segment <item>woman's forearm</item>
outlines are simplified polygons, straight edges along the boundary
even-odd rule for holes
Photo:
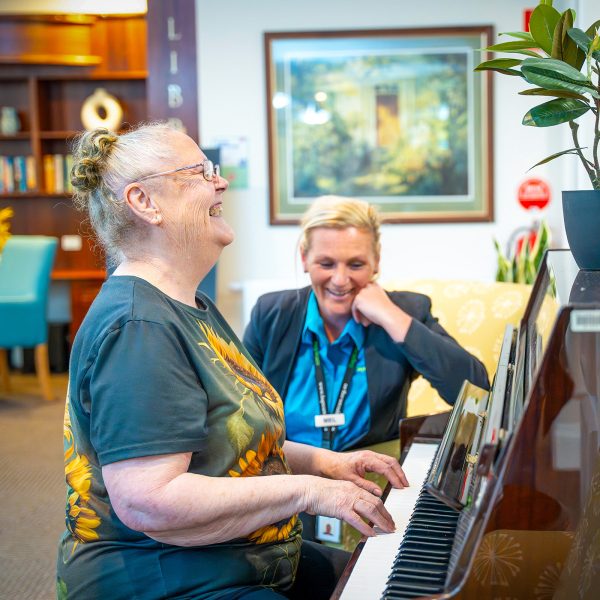
[[[187,472],[190,454],[176,454],[130,459],[103,466],[103,477],[114,510],[126,526],[167,543],[182,545],[201,545],[221,542],[232,538],[245,536],[259,528],[290,517],[295,513],[307,510],[312,499],[311,477],[280,475],[253,477],[211,477]]]
[[[319,476],[328,476],[327,463],[337,454],[332,451],[304,444],[286,440],[283,447],[286,457],[288,463],[295,474],[303,474]]]
[[[308,477],[301,477],[282,475],[245,478],[218,478],[186,473],[177,477],[162,488],[155,491],[150,500],[136,503],[132,502],[128,508],[130,526],[161,542],[183,546],[204,545],[222,542],[237,537],[244,537],[264,526],[286,519],[297,513],[307,509]]]

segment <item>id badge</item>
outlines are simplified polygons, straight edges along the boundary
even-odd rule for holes
[[[341,543],[341,521],[335,518],[322,516],[317,516],[316,519],[315,538],[321,541],[336,543]]]
[[[315,427],[319,428],[330,427],[337,427],[345,424],[345,417],[344,413],[333,413],[329,414],[323,414],[315,416]]]

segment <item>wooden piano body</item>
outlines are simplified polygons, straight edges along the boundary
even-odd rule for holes
[[[372,540],[363,541],[356,550],[333,596],[345,600],[355,598],[447,598],[474,599],[600,598],[600,272],[578,272],[569,251],[549,251],[520,327],[515,356],[508,363],[509,391],[515,397],[515,386],[522,385],[522,408],[513,415],[514,426],[499,445],[478,447],[476,469],[479,485],[470,504],[456,511],[460,516],[443,585],[434,593],[419,593],[419,572],[400,568],[401,552],[392,562],[392,570],[386,569],[387,584],[374,583],[372,593],[353,589],[352,576]],[[446,432],[449,413],[402,420],[400,428],[401,460],[410,460],[411,448],[438,440]],[[556,310],[545,334],[540,333],[540,305],[548,296],[548,289],[555,295]]]

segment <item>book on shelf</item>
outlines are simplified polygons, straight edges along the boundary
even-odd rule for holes
[[[14,157],[10,156],[2,156],[2,180],[3,184],[2,191],[4,193],[14,193],[15,189],[14,166]]]
[[[65,189],[64,182],[65,181],[64,174],[64,156],[61,154],[53,154],[54,166],[54,187],[53,192],[58,193],[64,193]]]
[[[55,178],[54,167],[54,158],[52,154],[44,154],[42,161],[43,169],[44,189],[46,193],[54,193]]]
[[[27,191],[33,191],[37,190],[37,177],[35,159],[32,155],[26,157],[25,161],[26,181],[26,187]]]
[[[35,158],[31,156],[4,156],[0,155],[0,194],[17,194],[38,191],[37,170]],[[73,156],[69,154],[43,154],[42,159],[42,176],[43,190],[38,190],[49,194],[62,193],[71,193],[73,190],[69,175],[73,165]]]
[[[14,191],[17,192],[22,193],[27,191],[26,172],[26,162],[24,156],[16,156],[13,158],[14,180]]]
[[[71,176],[70,176],[73,165],[73,154],[69,154],[65,155],[64,166],[64,173],[65,191],[69,193],[73,193],[73,186],[71,182]]]

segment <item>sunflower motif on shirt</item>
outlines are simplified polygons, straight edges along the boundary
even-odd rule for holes
[[[72,552],[74,552],[78,544],[98,540],[99,536],[95,529],[99,527],[101,521],[94,510],[88,506],[92,476],[91,466],[87,457],[76,452],[71,425],[68,400],[65,408],[64,427],[64,439],[65,475],[68,488],[68,493],[66,509],[66,524],[68,529],[75,541]]]
[[[251,449],[247,450],[244,457],[240,458],[238,462],[239,470],[231,469],[228,474],[232,477],[249,477],[253,476],[287,474],[291,472],[286,462],[283,451],[278,442],[281,432],[273,434],[268,430],[262,434],[256,451]],[[288,539],[290,534],[297,522],[297,514],[288,519],[284,519],[276,523],[265,526],[251,533],[248,538],[258,544],[280,541]]]
[[[199,342],[200,346],[209,349],[216,357],[212,360],[218,363],[230,373],[240,383],[247,389],[255,393],[272,414],[276,417],[279,422],[283,422],[283,404],[277,392],[264,376],[238,349],[232,341],[228,342],[221,337],[209,326],[199,321],[198,325],[208,342]]]

